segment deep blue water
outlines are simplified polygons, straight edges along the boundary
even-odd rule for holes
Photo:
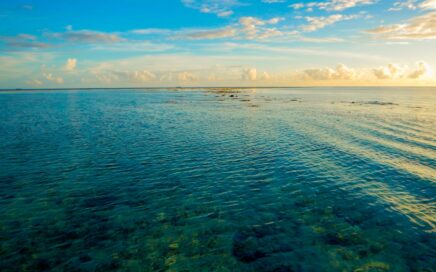
[[[436,88],[296,88],[292,89],[213,90],[109,90],[1,92],[0,100],[0,271],[357,271],[436,271]]]

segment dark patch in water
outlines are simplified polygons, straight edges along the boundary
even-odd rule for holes
[[[324,240],[325,240],[327,244],[344,246],[357,245],[361,244],[365,242],[363,238],[359,233],[355,232],[335,233],[337,232],[329,232],[324,236]]]
[[[361,105],[371,105],[388,106],[397,106],[400,105],[392,102],[374,101],[352,101],[350,102],[342,101],[342,103],[352,104]]]
[[[233,238],[233,247],[232,252],[235,257],[240,261],[246,263],[250,263],[255,261],[266,256],[266,253],[261,251],[259,248],[259,245],[256,238],[251,236],[247,236],[240,233],[236,233]]]
[[[88,209],[103,210],[107,210],[112,209],[114,205],[115,205],[118,198],[112,195],[101,195],[99,196],[94,196],[86,198],[83,202],[83,207]]]
[[[288,228],[286,229],[275,224],[271,223],[272,224],[266,224],[259,226],[248,227],[238,231],[234,234],[233,241],[233,247],[232,252],[236,259],[242,262],[247,263],[255,262],[258,260],[274,254],[280,254],[292,252],[295,250],[292,232],[292,228]]]

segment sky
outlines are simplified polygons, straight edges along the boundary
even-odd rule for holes
[[[300,0],[91,0],[9,0],[0,2],[0,88],[153,87],[195,86],[436,86],[436,0]]]

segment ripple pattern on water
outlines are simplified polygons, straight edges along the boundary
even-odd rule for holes
[[[296,88],[292,89],[196,90],[139,90],[6,92],[0,93],[0,257],[0,271],[350,271],[435,271],[436,264],[436,90],[429,88]]]

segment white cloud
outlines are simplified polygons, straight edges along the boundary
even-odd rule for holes
[[[248,17],[241,17],[236,24],[232,24],[223,28],[199,29],[182,29],[178,30],[160,29],[139,29],[130,31],[130,33],[138,35],[161,35],[170,40],[202,40],[223,39],[227,38],[236,39],[261,40],[267,39],[273,37],[285,37],[289,40],[306,42],[311,43],[330,43],[343,42],[343,39],[332,37],[305,37],[301,36],[299,31],[296,30],[292,31],[279,24],[285,19],[281,17],[275,17],[268,19],[262,19],[250,16]],[[309,32],[321,28],[339,21],[348,20],[359,17],[360,15],[332,15],[328,17],[305,17],[311,23],[303,27]],[[139,42],[136,43],[139,45],[132,48],[127,45],[133,43],[131,40],[113,45],[99,45],[99,47],[106,48],[111,48],[115,46],[119,47],[119,51],[127,50],[130,51],[141,51],[134,48],[140,49]],[[168,49],[168,45],[159,44],[155,44],[154,49],[147,45],[147,50],[154,50],[164,51],[164,49]],[[143,41],[143,45],[152,44]]]
[[[181,35],[181,37],[185,37],[186,38],[195,40],[200,39],[215,39],[226,38],[235,36],[237,32],[236,29],[232,28],[228,27],[230,28],[218,29],[204,30],[187,32],[186,34]]]
[[[292,70],[299,67],[284,66],[279,69],[275,66],[270,66],[260,63],[258,68],[251,66],[254,59],[248,59],[244,62],[240,57],[212,66],[211,62],[223,61],[223,57],[217,56],[211,61],[210,56],[201,58],[197,56],[186,56],[184,62],[176,56],[168,56],[164,58],[157,56],[155,60],[147,56],[137,60],[133,57],[132,62],[126,59],[104,64],[100,63],[94,67],[83,67],[76,73],[65,73],[65,82],[86,86],[98,84],[105,86],[216,86],[268,86],[288,84],[319,85],[349,84],[353,85],[359,82],[366,84],[376,84],[383,85],[423,83],[433,80],[431,66],[423,62],[419,62],[412,68],[398,64],[390,64],[376,68],[351,68],[343,64],[339,64],[335,67],[316,67],[312,69]],[[64,79],[52,72],[47,72],[41,77],[31,77],[26,83],[30,86],[43,86],[52,83],[60,84],[64,83]],[[166,66],[158,68],[152,64],[166,62]],[[140,69],[140,67],[153,67],[153,70]],[[274,69],[273,73],[266,72],[269,68]],[[193,65],[186,66],[190,59]]]
[[[141,35],[161,35],[166,36],[170,39],[189,39],[193,40],[214,39],[226,38],[235,36],[237,33],[237,29],[233,26],[222,28],[200,29],[183,29],[179,30],[161,29],[138,29],[130,31],[130,33]],[[156,47],[158,48],[162,48],[161,44]]]
[[[50,37],[62,39],[72,42],[85,43],[114,43],[123,41],[125,40],[118,35],[119,34],[101,32],[97,31],[87,30],[80,30],[76,31],[69,31],[61,33],[47,33],[46,35]]]
[[[145,29],[139,29],[131,30],[130,33],[142,35],[158,35],[171,34],[174,32],[173,30],[156,28],[149,28]]]
[[[344,42],[344,39],[332,37],[328,37],[318,38],[301,36],[297,36],[297,38],[299,41],[313,43],[339,43]]]
[[[253,17],[243,17],[239,19],[239,22],[242,26],[243,31],[245,32],[248,37],[255,37],[257,33],[257,27],[261,25],[265,25],[265,22],[257,18]]]
[[[229,11],[224,11],[217,13],[217,16],[220,17],[227,17],[233,15],[234,12],[231,10],[227,10]]]
[[[177,75],[178,80],[184,82],[196,81],[199,78],[196,75],[190,72],[182,72]]]
[[[405,67],[401,67],[400,65],[396,64],[389,64],[386,66],[382,66],[378,68],[373,69],[373,73],[376,77],[378,79],[395,79],[403,77],[405,72]]]
[[[333,79],[333,74],[334,76],[335,72],[332,68],[316,68],[312,69],[308,69],[303,71],[303,72],[309,79],[318,80],[329,80]]]
[[[90,74],[94,76],[97,80],[99,83],[110,84],[111,84],[118,81],[119,79],[119,77],[118,76],[113,74],[114,73],[108,73],[100,71],[91,71]]]
[[[112,84],[119,83],[129,85],[136,83],[143,83],[152,81],[157,78],[156,74],[147,70],[121,70],[122,68],[120,64],[120,69],[115,70],[111,70],[112,67],[109,65],[102,65],[100,66],[89,69],[86,76],[90,75],[100,83],[108,84]],[[87,80],[91,82],[93,80]]]
[[[433,72],[431,67],[425,62],[421,61],[416,64],[416,66],[417,66],[415,70],[410,73],[408,77],[411,79],[419,79],[423,77],[428,76],[429,77],[433,75]]]
[[[140,70],[136,71],[112,71],[113,74],[118,77],[118,80],[133,82],[147,82],[152,80],[156,78],[155,74],[149,71],[145,70]]]
[[[56,84],[60,84],[64,83],[64,79],[63,78],[58,76],[54,76],[53,74],[49,73],[43,75],[45,79],[51,82],[58,83]]]
[[[310,11],[314,9],[315,8],[322,10],[331,11],[342,11],[351,8],[363,5],[368,5],[373,4],[377,1],[373,0],[328,0],[330,1],[320,2],[299,3],[295,3],[289,7],[296,9],[306,8]]]
[[[423,2],[418,6],[422,9],[427,10],[436,10],[436,0],[427,0]]]
[[[308,17],[304,18],[308,21],[309,25],[305,25],[301,28],[306,32],[311,32],[324,28],[337,22],[354,19],[358,17],[355,15],[350,15],[334,14],[336,15],[331,15],[327,17]]]
[[[294,3],[296,4],[292,4],[288,6],[296,10],[301,9],[305,7],[305,4],[303,3]]]
[[[233,12],[232,8],[241,4],[236,0],[181,0],[182,3],[187,7],[191,8],[196,9],[203,13],[209,13],[214,14],[220,17],[227,17],[233,14]]]
[[[399,11],[404,9],[417,10],[415,9],[430,10],[436,10],[436,0],[425,0],[421,2],[419,1],[421,0],[400,0],[402,1],[397,1],[393,4],[392,8],[389,9],[389,11]]]
[[[242,78],[243,80],[254,81],[257,79],[257,69],[255,68],[247,68],[249,69],[244,69],[242,72]]]
[[[285,34],[274,26],[285,19],[277,16],[266,20],[254,17],[242,17],[235,23],[223,28],[199,29],[182,29],[178,30],[160,29],[138,29],[129,32],[138,35],[160,35],[167,36],[167,38],[172,39],[204,40],[213,39],[233,38],[244,39],[265,39],[270,37],[283,35]],[[120,44],[124,46],[124,43]]]
[[[378,68],[372,69],[373,73],[376,78],[381,80],[404,79],[406,78],[411,79],[418,79],[426,77],[430,77],[434,74],[430,65],[423,61],[416,62],[415,68],[410,69],[406,66],[402,66],[397,64],[389,64],[386,66],[382,66]]]
[[[267,37],[282,35],[282,32],[275,28],[265,27],[262,26],[270,25],[274,25],[278,23],[284,19],[280,17],[275,17],[268,20],[264,20],[254,17],[243,17],[238,20],[242,28],[242,31],[248,39],[258,39],[269,38]]]
[[[89,49],[102,51],[125,52],[160,52],[169,50],[175,47],[169,44],[152,43],[152,42],[137,40],[132,40],[116,43],[104,43],[96,44]]]
[[[152,80],[156,78],[155,74],[152,73],[146,70],[142,70],[144,71],[135,71],[129,75],[133,80],[137,81],[146,82]]]
[[[283,3],[287,1],[285,0],[262,0],[263,3],[271,4],[278,3]]]
[[[64,70],[70,71],[74,71],[77,65],[77,59],[73,58],[69,58],[66,63],[64,68],[66,69]]]
[[[409,9],[413,10],[417,9],[417,4],[416,6],[417,0],[400,0],[402,1],[398,1],[394,2],[393,6],[388,10],[391,11],[399,11],[403,9]]]
[[[29,80],[25,83],[28,85],[37,87],[43,85],[43,82],[41,80],[35,79],[31,79],[33,80]]]
[[[15,36],[0,36],[0,42],[4,42],[9,49],[16,49],[29,48],[42,49],[51,47],[52,45],[42,42],[38,42],[38,38],[36,36],[27,34],[19,34]]]
[[[366,31],[378,38],[390,40],[429,40],[436,39],[436,12],[431,12],[411,19],[407,22],[402,24],[396,24],[383,26]]]
[[[304,75],[310,79],[315,80],[349,80],[354,79],[356,75],[356,71],[355,70],[350,68],[343,64],[338,64],[340,65],[337,65],[336,69],[328,68],[330,67],[325,68],[321,68],[309,69],[303,71]]]
[[[354,69],[350,68],[343,64],[339,64],[338,66],[337,64],[335,75],[336,79],[342,79],[347,80],[354,79],[356,75],[356,73]]]

